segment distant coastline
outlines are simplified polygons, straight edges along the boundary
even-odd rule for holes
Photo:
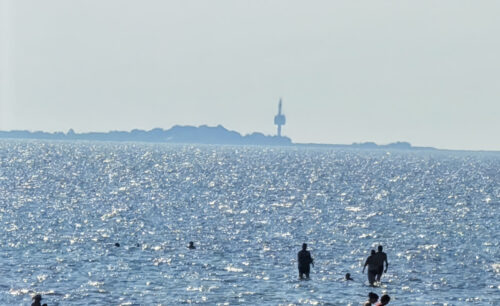
[[[280,136],[269,136],[257,132],[243,136],[239,132],[229,130],[220,125],[213,127],[203,125],[198,127],[192,126],[181,126],[177,125],[167,130],[156,128],[148,131],[144,130],[135,129],[129,132],[125,131],[95,132],[81,133],[77,133],[70,129],[67,133],[59,132],[52,133],[40,131],[33,132],[24,130],[6,131],[0,131],[0,138],[21,139],[65,140],[78,141],[76,140],[95,141],[139,142],[166,143],[184,143],[207,144],[248,145],[279,145],[283,146],[292,145],[291,138]]]
[[[431,147],[413,147],[409,142],[398,142],[385,145],[379,145],[373,142],[346,144],[326,144],[304,143],[293,143],[290,138],[283,136],[271,136],[256,132],[246,135],[242,135],[238,132],[229,130],[220,125],[213,127],[203,125],[198,127],[192,126],[181,126],[177,125],[167,130],[156,128],[148,131],[144,130],[135,129],[129,132],[125,131],[95,132],[81,133],[77,133],[70,129],[67,133],[59,132],[50,133],[41,131],[32,132],[23,130],[5,131],[0,131],[0,138],[7,139],[35,139],[46,140],[79,141],[79,140],[90,141],[144,142],[159,143],[181,143],[204,144],[238,145],[292,146],[330,148],[385,149],[408,150],[438,150]]]

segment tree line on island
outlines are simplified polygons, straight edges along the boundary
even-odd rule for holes
[[[198,127],[192,126],[182,126],[176,125],[169,129],[156,128],[148,131],[137,129],[130,131],[93,132],[77,133],[72,129],[65,133],[61,132],[51,132],[21,130],[7,131],[0,131],[0,138],[21,139],[66,140],[79,141],[77,140],[94,141],[148,142],[161,143],[184,143],[207,144],[240,145],[268,145],[291,146],[331,147],[344,148],[377,149],[377,148],[388,149],[434,149],[427,147],[413,147],[409,142],[397,142],[385,145],[378,145],[374,142],[354,143],[350,145],[336,144],[316,144],[312,143],[302,144],[293,143],[289,137],[283,136],[266,135],[262,133],[256,132],[251,134],[243,135],[235,131],[231,131],[220,125],[212,127],[204,125]]]

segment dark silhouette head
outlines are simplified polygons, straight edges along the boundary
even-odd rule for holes
[[[116,246],[114,247],[120,247],[120,244],[118,243],[113,244]]]
[[[346,273],[345,278],[345,280],[353,280],[351,277],[350,273]]]
[[[190,240],[188,248],[191,249],[195,249],[194,243],[195,242],[191,241]]]
[[[48,306],[45,302],[42,306]]]
[[[378,248],[378,252],[382,252],[383,248],[382,245],[379,245]]]
[[[40,302],[42,300],[42,296],[39,294],[35,295],[32,299],[33,300],[36,302]]]
[[[303,243],[302,248],[302,250],[306,250],[307,248],[307,244],[305,243]]]
[[[391,297],[386,294],[385,294],[380,298],[380,302],[382,305],[386,305],[390,303],[389,302],[391,299]]]
[[[371,255],[375,255],[376,253],[376,251],[375,250],[371,250]]]
[[[372,303],[376,303],[378,299],[378,295],[375,293],[371,292],[368,294],[369,302]]]

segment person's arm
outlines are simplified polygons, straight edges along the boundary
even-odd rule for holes
[[[309,251],[308,255],[308,259],[309,263],[310,264],[314,267],[313,259]]]
[[[368,260],[366,260],[364,265],[363,268],[362,273],[364,273],[365,269],[368,264]]]

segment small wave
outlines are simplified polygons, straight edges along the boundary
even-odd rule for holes
[[[46,280],[48,276],[47,274],[42,274],[37,276],[37,280],[40,282],[42,282]]]
[[[12,288],[9,290],[9,294],[14,295],[12,296],[17,296],[29,294],[31,292],[33,292],[29,289],[25,288],[17,289]]]
[[[345,207],[345,209],[346,211],[359,212],[363,210],[363,208],[359,207],[347,206],[349,207]]]
[[[225,267],[225,270],[229,272],[243,272],[243,269],[234,267],[230,265],[230,266]]]
[[[500,263],[494,263],[496,264],[492,264],[492,267],[495,272],[496,273],[500,274]]]
[[[430,249],[436,249],[438,246],[438,244],[429,244],[427,245],[419,245],[418,248],[421,249],[429,250]]]
[[[95,287],[99,287],[105,284],[103,283],[105,282],[92,281],[88,281],[88,284],[91,286]]]
[[[188,291],[195,291],[202,292],[203,290],[203,286],[197,287],[191,286],[189,286],[185,289]]]
[[[168,264],[168,266],[171,262],[171,258],[156,258],[153,260],[153,264],[156,266],[157,266],[161,264]]]

